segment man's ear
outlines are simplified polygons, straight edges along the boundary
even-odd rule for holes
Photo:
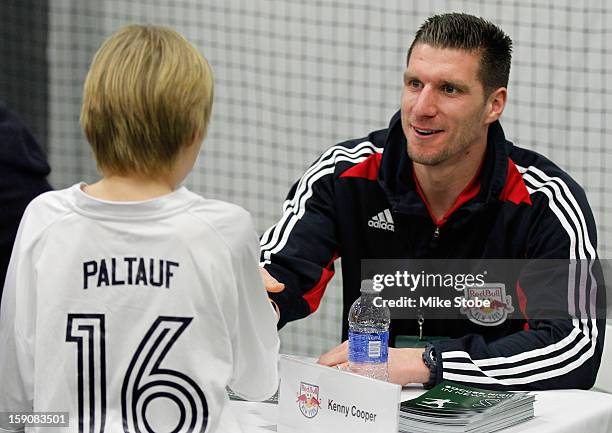
[[[504,110],[506,104],[507,98],[507,87],[500,87],[491,93],[487,99],[486,105],[487,110],[486,111],[485,123],[489,124],[499,119]]]

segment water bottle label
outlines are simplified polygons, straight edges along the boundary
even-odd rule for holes
[[[371,358],[380,358],[381,352],[381,342],[379,341],[375,341],[371,340],[369,341],[368,342],[368,357]]]
[[[386,363],[388,358],[388,344],[389,332],[387,331],[380,333],[364,333],[349,331],[349,361],[353,363]]]

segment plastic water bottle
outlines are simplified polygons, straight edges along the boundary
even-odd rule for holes
[[[390,315],[389,307],[376,307],[373,300],[381,294],[373,289],[373,280],[364,280],[361,284],[361,295],[352,305],[348,315],[349,325],[349,369],[353,372],[365,376],[386,381],[388,380],[388,350]]]

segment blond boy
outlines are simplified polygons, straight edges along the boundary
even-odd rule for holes
[[[96,53],[85,82],[81,122],[103,178],[91,185],[79,184],[65,190],[44,194],[31,203],[22,220],[9,267],[0,312],[0,412],[68,412],[70,432],[85,431],[233,431],[236,426],[226,410],[226,385],[248,399],[264,399],[275,393],[278,379],[276,361],[279,346],[274,317],[258,272],[258,240],[249,214],[239,206],[203,198],[179,186],[194,165],[210,119],[213,96],[213,80],[209,65],[195,47],[172,29],[153,26],[129,26],[112,35]],[[0,430],[19,431],[24,427],[6,418],[0,420]]]

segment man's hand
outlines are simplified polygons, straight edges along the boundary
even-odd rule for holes
[[[422,361],[423,348],[405,348],[399,349],[393,348],[389,348],[388,364],[389,382],[404,385],[411,383],[428,383],[430,372],[426,365]],[[337,366],[342,369],[348,369],[348,341],[344,341],[341,345],[337,346],[321,356],[317,362],[320,364],[330,366]]]
[[[348,341],[344,341],[342,344],[337,346],[321,356],[318,360],[317,363],[328,366],[336,367],[342,369],[348,369]]]

